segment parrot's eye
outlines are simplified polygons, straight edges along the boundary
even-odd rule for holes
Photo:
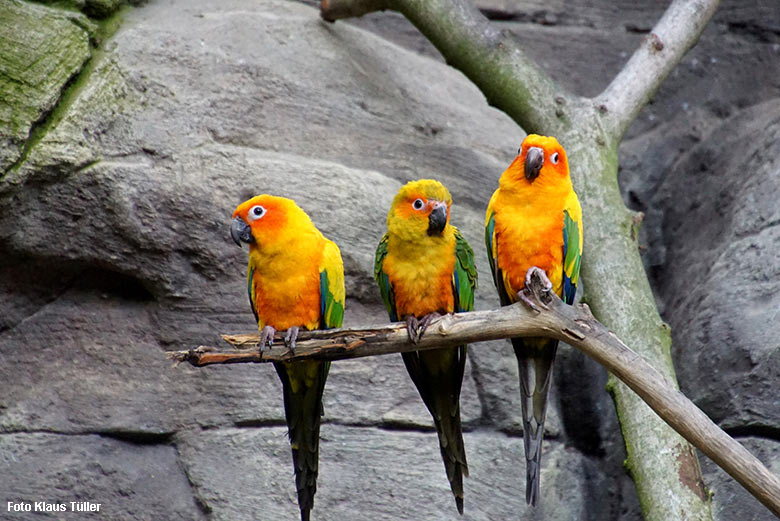
[[[418,198],[412,204],[413,208],[416,210],[420,210],[424,207],[424,203],[422,199]]]
[[[252,207],[249,211],[248,215],[250,222],[261,218],[266,214],[266,209],[259,205],[257,205]]]
[[[520,147],[519,149],[518,147],[517,154],[517,155],[521,155],[522,153],[522,147]]]
[[[553,164],[557,164],[559,160],[559,155],[556,151],[556,153],[554,153],[550,156],[550,160],[552,163]]]

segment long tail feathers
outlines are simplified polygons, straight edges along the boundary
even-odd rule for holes
[[[302,521],[309,521],[317,484],[318,464],[319,434],[321,419],[323,413],[322,396],[329,368],[329,362],[296,362],[292,363],[275,363],[274,365],[283,385],[284,404],[289,437],[291,445],[298,500]]]
[[[463,514],[464,506],[463,476],[468,477],[469,473],[462,433],[459,399],[465,365],[466,347],[461,346],[456,348],[406,353],[402,355],[408,371],[433,419],[438,435],[441,454],[445,469],[459,514]]]
[[[512,342],[518,362],[523,422],[523,432],[527,474],[526,491],[526,501],[534,507],[539,499],[540,486],[542,445],[548,393],[552,379],[552,368],[557,348],[558,342],[553,340],[532,338],[513,338]]]

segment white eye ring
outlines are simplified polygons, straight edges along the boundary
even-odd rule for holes
[[[266,209],[259,205],[251,207],[248,213],[248,217],[250,221],[254,221],[259,219],[263,217],[266,213]]]
[[[550,156],[550,160],[552,164],[557,164],[559,160],[559,154],[556,152]]]
[[[413,208],[416,210],[422,210],[424,206],[424,203],[422,199],[418,198],[412,204]]]

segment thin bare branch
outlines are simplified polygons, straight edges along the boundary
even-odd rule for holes
[[[321,17],[329,21],[365,14],[374,10],[388,9],[400,12],[418,28],[442,54],[447,63],[464,73],[485,95],[488,103],[504,111],[528,132],[548,132],[570,125],[569,109],[575,98],[559,86],[522,51],[513,36],[498,29],[468,0],[321,0]]]
[[[531,297],[541,311],[533,312],[520,303],[495,310],[447,315],[432,322],[419,344],[413,344],[409,341],[405,325],[400,323],[365,329],[347,329],[302,332],[294,352],[284,347],[281,336],[274,337],[274,347],[260,354],[258,348],[259,334],[227,335],[223,338],[235,346],[252,350],[227,352],[204,347],[192,350],[167,353],[168,357],[177,361],[186,361],[196,366],[230,363],[293,361],[307,359],[335,360],[444,347],[517,336],[546,336],[559,339],[579,349],[605,367],[641,397],[658,415],[681,435],[724,469],[776,515],[780,516],[780,481],[758,459],[722,430],[676,388],[674,384],[629,348],[612,332],[596,320],[585,305],[567,306],[557,296],[542,293],[536,283]]]
[[[624,67],[605,90],[596,99],[596,105],[605,108],[609,115],[606,119],[611,134],[619,141],[640,111],[648,102],[671,71],[675,68],[687,51],[695,45],[705,27],[718,7],[720,0],[675,0],[669,7],[656,25],[643,41]]]

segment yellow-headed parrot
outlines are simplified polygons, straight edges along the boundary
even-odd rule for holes
[[[249,243],[248,286],[249,299],[261,332],[261,351],[272,344],[275,332],[286,330],[285,342],[290,349],[294,349],[299,328],[324,329],[341,326],[344,312],[345,292],[342,260],[338,246],[323,236],[303,210],[290,199],[263,194],[246,201],[236,208],[230,234],[238,245]],[[291,444],[298,499],[302,521],[309,521],[316,489],[320,420],[323,413],[322,397],[330,363],[316,360],[274,364],[282,385],[286,420]]]
[[[522,292],[534,272],[541,276],[549,292],[553,291],[570,305],[574,301],[579,274],[583,243],[581,207],[571,181],[566,153],[555,138],[531,134],[525,138],[516,158],[503,173],[487,208],[485,238],[489,262],[502,306],[519,300],[534,307]],[[519,366],[522,412],[527,471],[526,498],[528,503],[535,505],[539,495],[542,444],[547,398],[558,341],[546,338],[513,338],[512,342]]]
[[[477,279],[472,250],[458,230],[449,223],[451,195],[439,181],[425,179],[411,182],[402,187],[393,200],[387,219],[387,230],[377,247],[375,262],[375,277],[391,321],[406,320],[410,341],[417,343],[432,319],[442,314],[472,310]],[[466,358],[466,345],[450,348],[403,353],[402,357],[410,375],[433,419],[438,434],[441,454],[458,511],[463,514],[463,476],[469,476],[462,434],[459,399]]]

